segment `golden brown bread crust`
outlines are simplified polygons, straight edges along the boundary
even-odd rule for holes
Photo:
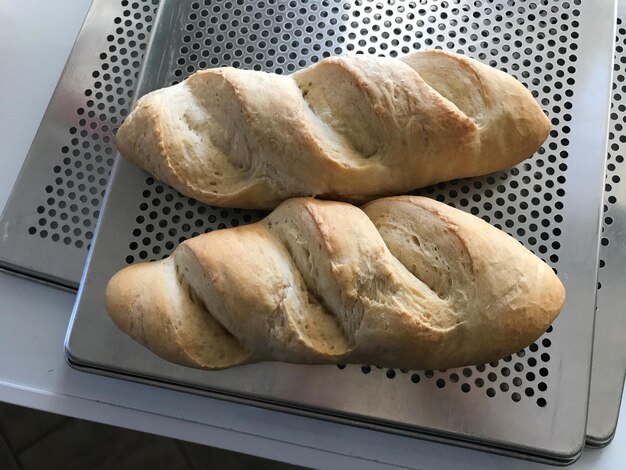
[[[354,56],[330,58],[288,76],[226,68],[199,71],[180,84],[144,95],[117,132],[116,141],[120,154],[188,196],[212,205],[245,208],[273,208],[288,197],[314,196],[360,203],[385,195],[402,193],[441,181],[490,173],[516,164],[538,149],[549,133],[551,123],[525,87],[505,73],[465,57],[440,51],[416,52],[400,59]]]
[[[564,302],[564,288],[551,268],[513,239],[480,219],[427,198],[411,196],[375,200],[360,209],[345,203],[299,198],[286,201],[262,221],[255,224],[212,232],[183,242],[167,260],[126,267],[113,277],[106,289],[106,306],[115,323],[125,332],[166,360],[193,367],[215,369],[268,360],[309,364],[360,363],[407,369],[439,369],[493,361],[523,348],[540,336],[557,316]]]

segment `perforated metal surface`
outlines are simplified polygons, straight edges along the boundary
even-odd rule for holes
[[[112,2],[94,1],[33,143],[0,223],[3,236],[0,240],[0,266],[68,287],[77,288],[94,230],[115,154],[112,135],[128,111],[159,0],[117,1]]]
[[[93,227],[99,214],[99,209],[115,154],[112,134],[128,111],[138,73],[157,4],[156,0],[152,2],[121,2],[124,9],[121,15],[114,18],[113,23],[117,26],[113,34],[107,35],[106,39],[109,44],[105,51],[100,52],[98,65],[91,73],[93,84],[84,91],[86,102],[75,110],[76,125],[70,127],[66,145],[60,147],[61,161],[53,167],[54,183],[45,186],[44,190],[47,196],[35,210],[42,216],[28,228],[28,233],[80,248],[88,247],[93,235]]]
[[[263,213],[207,207],[183,197],[122,160],[116,164],[110,193],[67,343],[70,359],[86,366],[174,384],[311,409],[448,437],[452,436],[513,453],[564,461],[575,457],[583,443],[596,278],[597,253],[588,248],[597,245],[599,213],[610,74],[612,2],[595,3],[593,16],[581,2],[361,2],[298,2],[194,2],[186,6],[163,3],[141,82],[140,94],[160,86],[178,82],[199,67],[229,65],[286,73],[330,55],[359,52],[390,56],[428,47],[440,47],[468,54],[513,74],[531,89],[552,120],[554,129],[544,148],[531,159],[504,173],[443,184],[422,192],[480,216],[513,235],[558,270],[568,289],[568,304],[551,332],[517,355],[492,364],[458,370],[426,372],[382,370],[369,366],[307,367],[267,363],[215,373],[193,371],[162,362],[119,333],[104,314],[101,296],[109,275],[127,263],[165,257],[179,241],[202,232],[257,220]],[[585,66],[592,57],[597,68],[592,72]],[[598,53],[598,43],[609,46],[606,54]],[[584,37],[593,38],[593,51],[585,44]]]
[[[626,365],[626,349],[623,344],[626,333],[623,286],[626,281],[626,240],[625,235],[626,213],[626,188],[622,181],[626,177],[624,159],[626,136],[625,128],[626,120],[626,28],[624,22],[626,18],[626,2],[620,1],[618,11],[617,26],[610,120],[609,141],[603,210],[603,220],[600,256],[598,287],[598,310],[596,320],[592,375],[587,433],[589,445],[600,446],[608,444],[615,433],[622,395]]]

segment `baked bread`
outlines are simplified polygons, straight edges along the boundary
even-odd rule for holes
[[[223,67],[197,72],[180,84],[149,93],[140,99],[115,136],[121,155],[184,194],[213,206],[272,209],[289,197],[310,196],[360,203],[385,195],[399,194],[442,181],[486,174],[512,166],[536,152],[548,135],[551,123],[525,87],[509,75],[464,56],[434,50],[414,53],[399,59],[358,55],[326,59],[288,76]]]
[[[427,198],[412,195],[375,200],[360,209],[345,203],[303,198],[287,200],[259,223],[211,232],[185,241],[166,260],[125,267],[110,280],[106,290],[106,305],[111,317],[122,330],[166,360],[196,368],[219,369],[260,361],[280,361],[309,364],[358,363],[405,369],[440,369],[493,361],[522,349],[544,333],[562,308],[565,290],[552,269],[513,238],[478,218]]]

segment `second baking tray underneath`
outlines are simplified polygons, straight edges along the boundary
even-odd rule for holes
[[[197,233],[257,221],[264,213],[205,206],[183,196],[121,159],[114,166],[107,197],[80,290],[66,344],[68,358],[77,367],[185,389],[336,419],[470,445],[512,455],[560,463],[572,462],[584,447],[597,275],[599,226],[605,158],[614,22],[613,2],[557,2],[492,4],[488,2],[335,2],[325,1],[211,2],[161,2],[136,95],[177,82],[199,68],[224,65],[287,73],[331,55],[358,53],[392,56],[434,46],[462,52],[513,74],[531,89],[552,120],[553,130],[540,153],[507,172],[438,185],[421,192],[477,215],[513,235],[557,270],[567,290],[566,306],[552,328],[529,348],[495,363],[444,371],[408,371],[379,369],[371,365],[305,366],[271,363],[251,365],[214,373],[192,370],[162,361],[118,331],[106,315],[103,301],[105,284],[114,272],[129,263],[165,257],[181,241]]]

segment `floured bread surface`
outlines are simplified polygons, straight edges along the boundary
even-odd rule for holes
[[[180,84],[152,92],[141,98],[116,134],[116,145],[123,156],[187,195],[211,205],[244,208],[273,208],[289,197],[310,196],[361,203],[385,195],[402,193],[441,181],[490,173],[516,164],[538,150],[550,131],[550,122],[526,88],[509,75],[463,56],[439,51],[416,52],[400,59],[372,57],[360,55],[326,59],[288,76],[221,67],[197,72]]]
[[[106,290],[107,309],[117,325],[125,332],[166,360],[197,368],[218,369],[259,361],[279,361],[308,364],[358,363],[409,369],[439,369],[493,361],[522,349],[543,334],[560,311],[564,301],[564,288],[552,269],[513,238],[476,217],[427,198],[412,196],[379,199],[359,208],[344,203],[297,198],[284,202],[265,219],[255,224],[211,232],[183,242],[167,260],[125,267],[112,278]]]

